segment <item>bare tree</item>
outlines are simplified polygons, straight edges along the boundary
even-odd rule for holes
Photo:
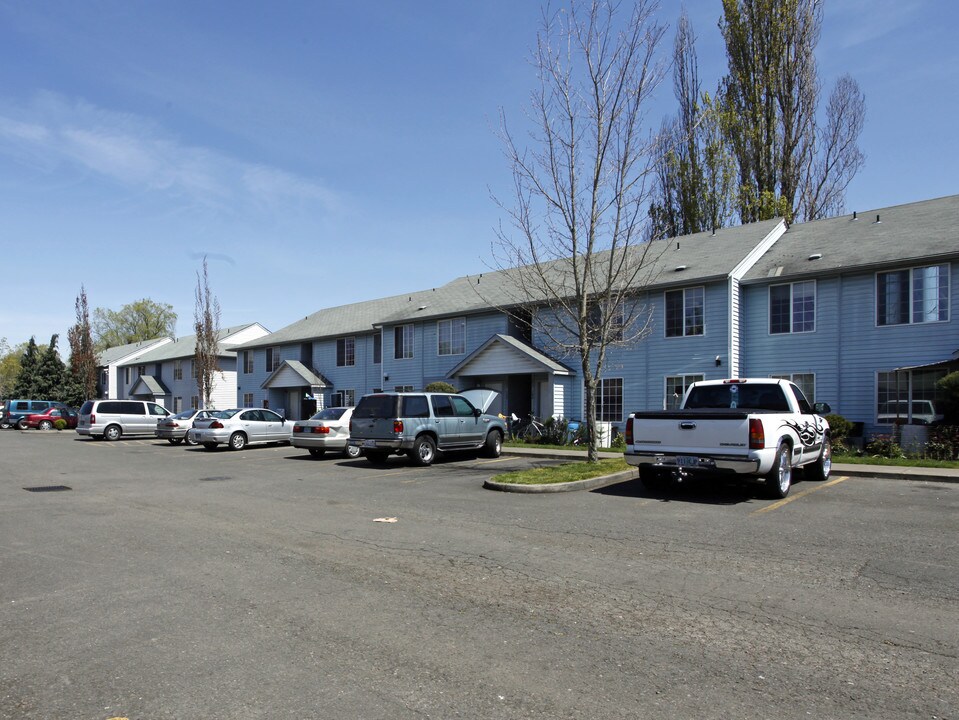
[[[68,330],[68,341],[70,348],[70,359],[69,368],[73,398],[71,399],[74,404],[81,404],[84,400],[97,398],[97,361],[93,342],[88,304],[85,287],[81,285],[81,290],[75,302],[76,316],[76,324]]]
[[[532,331],[539,342],[560,357],[576,357],[582,374],[589,439],[588,460],[597,461],[596,404],[597,390],[610,346],[633,344],[648,334],[651,318],[642,293],[650,279],[647,207],[655,141],[643,130],[647,100],[664,75],[662,65],[653,59],[665,30],[653,19],[654,4],[639,0],[627,18],[619,13],[619,3],[595,0],[585,6],[575,2],[557,12],[545,11],[532,59],[540,80],[531,97],[531,149],[522,148],[508,130],[504,112],[501,133],[514,181],[515,205],[497,201],[512,220],[512,231],[500,228],[493,250],[496,266],[507,278],[505,294],[497,306],[521,308],[513,314],[520,319],[532,317]]]
[[[209,285],[207,257],[203,258],[202,275],[197,271],[197,283],[195,294],[194,322],[196,341],[194,360],[194,367],[201,407],[211,407],[216,373],[220,372],[219,362],[220,306]]]

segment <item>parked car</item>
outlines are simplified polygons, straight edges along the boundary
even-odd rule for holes
[[[433,462],[438,452],[466,450],[482,450],[487,457],[499,457],[506,434],[506,423],[501,417],[485,414],[498,393],[487,389],[472,389],[457,394],[439,393],[380,393],[363,396],[354,410],[350,426],[349,444],[362,450],[369,461],[375,464],[384,463],[390,454],[407,454],[414,464],[426,466]]]
[[[241,450],[249,444],[278,442],[289,443],[292,437],[293,423],[272,410],[257,408],[236,408],[220,411],[211,411],[210,417],[196,419],[188,435],[191,441],[201,444],[208,450],[213,450],[220,444],[227,444],[231,450]]]
[[[910,402],[905,400],[897,400],[880,403],[877,421],[882,424],[903,424],[910,422],[914,425],[931,425],[944,419],[943,414],[937,413],[932,400],[914,400]]]
[[[27,428],[26,418],[29,414],[42,412],[51,407],[57,407],[64,408],[68,407],[65,403],[51,400],[39,400],[15,399],[7,402],[6,407],[0,420],[0,428],[7,429],[14,427],[22,430]]]
[[[59,407],[51,406],[42,412],[36,413],[32,413],[23,418],[21,422],[25,423],[26,427],[44,430],[49,430],[53,429],[57,420],[64,420],[66,423],[66,429],[74,429],[77,427],[79,415],[76,409],[68,407]]]
[[[317,412],[307,420],[296,421],[293,427],[292,445],[297,448],[308,449],[313,457],[322,457],[326,451],[337,451],[347,458],[358,458],[362,451],[358,446],[349,446],[349,424],[353,411],[352,407],[331,407]]]
[[[157,419],[172,414],[162,406],[153,402],[137,400],[89,400],[81,406],[79,421],[75,432],[82,435],[114,441],[125,435],[155,435]]]
[[[156,438],[165,439],[172,445],[178,445],[184,442],[190,446],[196,444],[187,435],[192,426],[194,420],[210,417],[213,411],[209,410],[188,409],[170,416],[159,418],[156,423]]]

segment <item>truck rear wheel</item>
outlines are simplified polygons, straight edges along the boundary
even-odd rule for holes
[[[791,485],[792,478],[791,455],[790,445],[781,442],[777,449],[774,464],[766,476],[766,486],[772,498],[784,498],[788,495]]]

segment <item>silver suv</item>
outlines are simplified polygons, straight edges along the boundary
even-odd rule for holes
[[[91,400],[84,403],[79,412],[79,419],[76,431],[79,435],[88,436],[114,441],[124,436],[133,435],[155,435],[158,420],[171,414],[168,410],[154,402],[135,400]]]
[[[458,394],[438,393],[380,393],[363,396],[354,410],[350,423],[349,445],[360,448],[371,463],[382,464],[390,454],[407,454],[415,465],[429,466],[439,452],[470,450],[481,450],[488,457],[499,457],[506,431],[505,421],[497,416],[484,414],[498,393],[485,389],[473,389]]]

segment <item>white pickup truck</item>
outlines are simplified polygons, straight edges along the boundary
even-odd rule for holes
[[[756,476],[763,479],[772,496],[782,498],[789,493],[794,468],[805,467],[806,476],[825,481],[831,470],[831,450],[828,422],[821,416],[831,411],[827,403],[811,405],[797,386],[786,380],[760,379],[732,379],[692,383],[684,396],[681,409],[673,411],[636,412],[628,417],[625,434],[627,463],[638,467],[643,484],[652,489],[688,476]]]

